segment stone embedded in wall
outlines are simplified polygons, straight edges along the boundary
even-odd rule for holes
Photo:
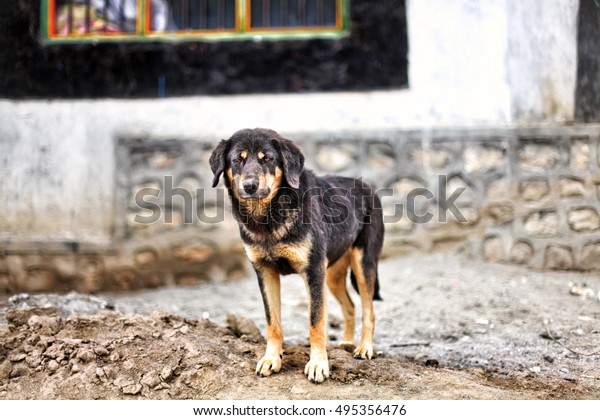
[[[134,290],[139,288],[144,285],[139,272],[135,269],[131,267],[122,267],[117,269],[112,272],[112,279],[116,287],[121,290]]]
[[[561,198],[571,198],[582,197],[586,195],[586,188],[583,180],[568,177],[564,177],[559,180],[560,192]]]
[[[481,146],[471,146],[466,149],[463,154],[463,159],[465,171],[470,173],[475,172],[485,172],[499,168],[505,163],[505,154],[503,150],[497,148]]]
[[[515,195],[515,187],[506,179],[502,178],[498,178],[489,183],[486,189],[486,199],[494,201],[499,200],[503,200],[507,198]]]
[[[527,264],[532,258],[534,254],[534,250],[531,244],[525,241],[517,241],[511,249],[510,254],[510,260],[515,263],[520,264]]]
[[[0,274],[0,293],[7,293],[11,292],[16,289],[15,288],[15,281],[14,277],[10,272],[6,271],[1,271]]]
[[[206,261],[216,254],[216,250],[215,247],[207,244],[195,244],[191,245],[178,245],[173,247],[171,251],[172,255],[174,259],[181,262],[192,263],[201,263]]]
[[[89,255],[87,256],[78,256],[76,260],[75,273],[78,278],[76,288],[82,292],[91,293],[103,290],[104,288],[105,273],[104,260],[101,255]]]
[[[574,268],[574,262],[573,253],[571,247],[562,245],[549,245],[546,249],[544,256],[544,267],[548,269],[561,270],[566,270]]]
[[[316,161],[321,169],[327,172],[338,172],[346,169],[355,163],[355,156],[356,158],[355,148],[347,144],[341,145],[335,145],[319,145],[316,154]]]
[[[538,172],[544,172],[553,168],[554,168],[560,159],[560,151],[558,147],[550,144],[532,143],[526,143],[519,151],[519,162],[522,168],[528,170]]]
[[[570,152],[570,165],[571,169],[578,171],[585,171],[589,169],[590,155],[590,147],[589,140],[586,136],[586,138],[573,139]]]
[[[496,203],[492,203],[487,205],[484,210],[484,214],[491,219],[495,225],[501,225],[509,222],[515,219],[515,212],[514,205],[510,202],[498,202]]]
[[[426,150],[422,148],[412,148],[409,153],[412,161],[423,167],[428,167],[436,169],[442,169],[448,164],[453,154],[447,149],[437,146],[439,147],[432,147]]]
[[[175,284],[182,286],[191,286],[206,282],[211,280],[206,273],[199,273],[196,272],[192,273],[180,273],[175,276]]]
[[[158,253],[155,249],[149,248],[142,248],[135,251],[134,256],[134,262],[136,267],[143,268],[152,266],[158,262]]]
[[[386,143],[372,143],[368,145],[368,164],[369,168],[375,171],[386,171],[393,170],[396,164],[395,153],[391,145]]]
[[[16,286],[18,290],[28,292],[46,292],[55,291],[56,289],[58,277],[57,273],[49,267],[39,266],[35,266],[27,268],[26,275],[18,279]]]
[[[556,236],[559,230],[558,223],[558,214],[554,211],[538,211],[527,216],[524,221],[524,229],[527,234],[538,237],[549,237]]]
[[[592,232],[596,231],[600,229],[600,217],[598,214],[597,210],[591,207],[584,207],[582,208],[576,208],[569,210],[568,215],[568,219],[569,225],[574,231],[579,232]]]
[[[600,270],[600,242],[596,242],[594,243],[589,243],[583,246],[581,253],[580,262],[580,267],[585,270]]]
[[[493,262],[498,262],[503,261],[504,257],[504,252],[502,239],[496,236],[492,236],[484,239],[482,249],[483,258],[488,261]]]
[[[472,203],[475,199],[475,191],[473,186],[468,183],[461,175],[457,175],[452,177],[447,181],[446,190],[446,197],[450,198],[456,193],[458,197],[455,201],[455,203]]]
[[[415,210],[410,213],[419,216],[426,213],[431,203],[420,192],[427,187],[419,181],[408,177],[404,177],[396,181],[387,187],[392,189],[393,197],[384,197],[383,203],[387,211],[388,219],[392,219],[397,222],[392,225],[397,229],[405,231],[413,228],[413,224],[411,220],[408,216],[411,208]]]
[[[538,179],[527,179],[529,180],[524,180],[519,183],[519,192],[522,198],[527,201],[537,201],[547,196],[550,190],[548,182],[546,180]]]
[[[181,152],[177,150],[172,150],[168,151],[156,150],[158,151],[153,151],[146,156],[146,160],[147,164],[150,168],[157,169],[169,169],[173,168],[178,159],[182,156]]]

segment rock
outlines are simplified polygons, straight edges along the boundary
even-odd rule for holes
[[[588,170],[589,166],[590,158],[590,146],[588,140],[576,140],[572,142],[570,154],[570,165],[571,169],[578,171],[584,171]]]
[[[491,147],[478,146],[467,147],[463,155],[464,168],[466,172],[486,172],[501,167],[505,160],[505,154],[503,150]]]
[[[41,334],[46,335],[55,335],[60,330],[61,326],[60,319],[56,316],[45,316],[33,315],[28,319],[27,323],[33,330],[37,331]]]
[[[519,152],[519,162],[523,169],[538,172],[544,172],[555,167],[560,159],[560,152],[557,146],[546,144],[529,143],[524,145]]]
[[[561,270],[565,270],[570,269],[574,267],[574,261],[573,254],[571,248],[567,246],[557,245],[549,245],[546,249],[544,260],[544,267],[550,269]]]
[[[42,360],[41,353],[40,351],[35,351],[30,354],[25,360],[28,366],[32,368],[34,368],[40,365]]]
[[[579,208],[577,209],[571,209],[568,214],[568,221],[571,228],[572,229],[577,232],[592,232],[596,231],[600,229],[600,218],[596,209],[592,208]]]
[[[353,147],[349,145],[327,145],[320,147],[316,155],[316,160],[320,168],[329,172],[336,172],[344,170],[354,162],[354,158]]]
[[[82,348],[77,352],[77,356],[76,357],[84,363],[88,363],[96,359],[96,354],[92,351],[91,350],[86,348]]]
[[[9,378],[10,373],[13,369],[13,365],[7,360],[1,363],[0,364],[0,383],[5,380]]]
[[[60,367],[59,363],[54,360],[51,360],[47,363],[46,368],[51,374],[56,372],[59,368]]]
[[[534,366],[529,369],[530,371],[537,374],[541,372],[541,367],[537,366]]]
[[[10,325],[16,326],[18,327],[27,324],[29,319],[34,315],[41,316],[56,316],[56,308],[51,307],[45,308],[33,307],[35,308],[19,309],[11,309],[7,310],[6,315],[6,319]]]
[[[95,346],[93,350],[94,353],[98,356],[103,357],[101,356],[106,356],[110,354],[106,347],[100,346]]]
[[[27,354],[23,353],[18,353],[10,356],[9,355],[9,360],[14,363],[20,362],[25,360],[27,356]]]
[[[440,169],[446,166],[450,160],[451,156],[451,152],[449,150],[439,147],[433,147],[430,149],[415,148],[410,151],[411,158],[414,162],[422,166],[431,168]]]
[[[139,394],[142,390],[142,385],[140,384],[133,384],[131,385],[127,385],[122,388],[122,390],[123,394],[128,395],[134,395]]]
[[[502,242],[501,238],[493,236],[495,237],[489,237],[484,240],[482,253],[484,258],[488,261],[495,262],[501,262],[504,258],[503,242]]]
[[[511,261],[518,264],[525,264],[529,262],[532,258],[534,253],[533,247],[528,243],[524,241],[517,241],[513,246],[511,250],[510,257]]]
[[[543,198],[548,195],[550,189],[547,181],[543,180],[523,180],[519,185],[519,191],[522,198],[527,201],[537,201]]]
[[[561,178],[559,182],[560,192],[561,197],[566,198],[583,197],[586,193],[586,189],[585,185],[583,181],[571,178]]]
[[[580,259],[581,268],[585,270],[600,270],[600,242],[593,243],[589,243],[583,246],[581,253],[581,261]]]
[[[260,331],[254,322],[244,317],[238,316],[232,314],[228,314],[226,321],[227,328],[230,330],[238,337],[246,336],[246,340],[256,343],[262,343],[265,341],[260,332]]]
[[[161,379],[166,382],[170,380],[171,379],[173,375],[173,371],[170,367],[166,366],[162,369],[162,370],[159,376],[160,376]]]
[[[25,366],[22,364],[20,364],[13,367],[9,375],[9,378],[15,378],[29,375],[29,369]]]
[[[60,343],[55,343],[46,349],[46,350],[43,354],[43,356],[49,358],[54,359],[58,361],[63,360],[66,356],[64,350],[64,344]]]
[[[501,225],[511,221],[515,218],[515,212],[514,207],[511,203],[505,202],[501,202],[488,205],[485,210],[485,214],[492,219],[495,224]]]
[[[558,217],[556,211],[540,211],[532,214],[525,218],[524,223],[524,228],[525,232],[533,236],[546,237],[556,236],[558,233]]]
[[[141,384],[153,388],[157,386],[161,383],[161,379],[157,373],[153,371],[152,371],[145,374],[140,381]]]

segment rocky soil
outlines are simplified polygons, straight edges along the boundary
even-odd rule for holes
[[[115,295],[21,295],[0,297],[0,399],[184,399],[600,399],[600,279],[596,274],[535,272],[525,268],[475,262],[463,257],[442,254],[386,260],[381,266],[383,302],[377,302],[376,344],[379,356],[371,361],[354,360],[349,349],[335,345],[341,334],[338,304],[330,301],[330,379],[319,385],[309,383],[301,373],[308,358],[305,290],[299,278],[283,278],[283,324],[286,335],[283,372],[266,379],[254,376],[255,365],[264,350],[262,306],[254,279]]]

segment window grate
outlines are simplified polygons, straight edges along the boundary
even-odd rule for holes
[[[344,14],[349,0],[41,0],[45,6],[43,16],[45,34],[49,40],[68,41],[92,37],[96,42],[105,39],[124,39],[147,40],[161,38],[175,39],[180,36],[195,37],[210,37],[220,39],[250,38],[258,33],[265,36],[312,36],[319,32],[332,36],[339,36],[348,26],[347,18]]]
[[[105,34],[130,34],[136,32],[138,16],[138,0],[54,0],[54,20],[52,24],[56,36],[71,36]]]
[[[335,28],[337,25],[337,17],[339,13],[339,6],[337,0],[249,0],[251,12],[251,19],[250,28]]]

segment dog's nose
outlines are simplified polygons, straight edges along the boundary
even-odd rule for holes
[[[259,181],[255,180],[244,181],[243,186],[244,190],[247,194],[251,194],[255,193],[258,189],[258,182]]]

